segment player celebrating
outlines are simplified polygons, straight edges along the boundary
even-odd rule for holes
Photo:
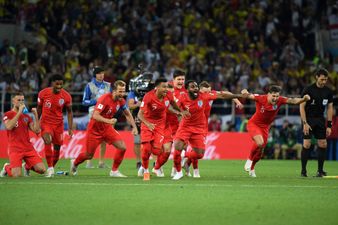
[[[40,127],[36,108],[32,108],[32,112],[34,116],[34,123],[31,118],[31,117],[22,113],[25,107],[24,102],[24,97],[23,93],[17,93],[12,96],[12,102],[13,106],[12,110],[5,113],[3,119],[4,125],[7,130],[8,140],[9,145],[8,146],[9,157],[10,163],[5,163],[0,175],[2,177],[7,175],[11,177],[16,177],[21,176],[21,172],[22,160],[26,161],[24,167],[25,176],[29,176],[29,170],[32,170],[42,175],[46,170],[41,158],[38,155],[30,141],[29,133],[29,129],[38,134],[40,131]]]
[[[150,180],[148,167],[149,165],[149,158],[151,153],[158,156],[160,156],[165,134],[166,116],[166,112],[167,108],[178,115],[183,115],[180,111],[173,109],[171,105],[175,102],[171,95],[167,95],[168,89],[168,84],[166,78],[160,78],[155,81],[155,89],[147,93],[144,97],[139,111],[138,116],[142,123],[141,126],[141,144],[142,166],[139,170],[138,176],[142,176],[143,173],[144,180]],[[157,168],[160,168],[163,164],[163,157],[158,157]],[[159,177],[164,176],[159,169],[155,170],[155,172]]]
[[[325,85],[328,79],[328,70],[321,68],[316,73],[316,82],[309,86],[304,89],[303,94],[308,94],[312,98],[311,103],[302,103],[300,106],[300,113],[303,125],[303,135],[304,133],[303,142],[303,149],[301,155],[301,162],[302,166],[301,177],[307,177],[307,173],[306,169],[307,161],[309,157],[311,145],[311,138],[313,134],[318,141],[318,166],[317,177],[322,177],[327,175],[323,168],[326,155],[327,142],[326,137],[331,134],[333,111],[333,95],[332,91]],[[325,119],[323,115],[326,107],[327,107],[326,114],[327,112],[327,126],[325,126]]]
[[[192,161],[197,160],[203,158],[205,149],[205,131],[206,127],[205,110],[206,101],[218,99],[229,99],[238,98],[244,96],[241,94],[233,94],[230,92],[219,92],[213,91],[209,93],[200,93],[199,88],[196,82],[192,80],[186,82],[185,87],[189,93],[181,96],[178,100],[178,105],[183,109],[187,110],[192,115],[189,117],[183,118],[179,126],[179,128],[174,139],[175,150],[174,155],[174,164],[177,172],[173,178],[173,180],[178,180],[182,178],[183,174],[181,170],[181,152],[186,144],[190,144],[193,150],[187,153],[187,157]]]
[[[200,176],[198,166],[198,160],[196,159],[195,158],[192,162],[190,159],[184,158],[188,160],[184,163],[183,163],[185,171],[187,176],[191,176],[190,173],[190,167],[191,163],[193,164],[194,174],[193,172],[193,177],[196,178],[200,178]],[[211,109],[213,102],[213,100],[208,100],[204,102],[205,106],[205,111],[204,111],[206,123],[205,132],[205,137],[207,136],[208,132],[208,120],[210,115]],[[211,91],[211,85],[206,81],[202,81],[199,85],[200,92],[203,93],[210,93]],[[236,98],[233,99],[233,100],[236,105],[237,108],[243,108],[243,106],[241,102]],[[187,155],[189,154],[185,154],[185,158]]]
[[[117,149],[114,156],[114,160],[110,174],[111,177],[126,177],[118,169],[123,159],[126,150],[126,146],[121,136],[113,127],[117,120],[112,116],[121,108],[127,120],[132,126],[132,133],[135,135],[139,134],[134,120],[128,108],[124,99],[126,86],[125,81],[117,80],[114,84],[112,93],[108,93],[103,95],[98,99],[91,119],[86,132],[86,150],[79,155],[76,159],[72,161],[71,172],[73,175],[77,175],[77,166],[87,159],[92,159],[99,144],[104,141],[108,144],[114,145]]]
[[[63,89],[63,76],[56,74],[51,77],[52,86],[44,89],[39,92],[38,97],[38,115],[41,116],[41,131],[42,137],[44,141],[45,147],[45,154],[48,167],[46,177],[50,177],[54,176],[54,167],[58,161],[59,157],[60,149],[63,143],[63,133],[64,129],[63,120],[63,108],[65,107],[67,111],[68,127],[68,133],[71,138],[73,134],[72,128],[73,124],[72,102],[72,98],[70,94]],[[53,143],[53,152],[52,150],[51,143]]]
[[[256,102],[256,111],[255,113],[248,122],[247,129],[254,142],[254,144],[251,149],[249,157],[244,166],[245,171],[249,172],[249,176],[256,177],[255,171],[254,169],[256,164],[261,158],[263,150],[266,145],[270,126],[276,116],[282,105],[287,104],[300,104],[309,100],[310,100],[310,96],[306,95],[302,98],[289,98],[280,96],[281,88],[280,86],[270,85],[267,95],[250,94],[246,89],[242,90],[242,94],[248,94],[247,98]]]
[[[89,107],[88,109],[89,115],[89,119],[91,118],[98,98],[104,94],[111,92],[111,86],[109,82],[104,81],[104,77],[105,73],[104,69],[100,67],[95,67],[93,71],[93,77],[92,81],[87,84],[85,88],[83,97],[82,104]],[[106,142],[105,144],[104,142],[100,144],[100,148],[99,161],[98,168],[105,168],[104,157],[106,150]],[[93,168],[93,166],[91,160],[88,160],[87,163],[86,168]]]

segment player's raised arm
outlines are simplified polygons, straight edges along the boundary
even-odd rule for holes
[[[4,118],[4,124],[6,129],[8,130],[12,130],[16,125],[20,116],[21,115],[23,110],[25,107],[24,103],[23,105],[22,103],[19,107],[18,111],[15,116],[11,119],[8,119]]]
[[[241,93],[243,96],[243,98],[250,99],[251,100],[255,100],[254,94],[250,93],[249,93],[247,89],[243,89],[241,92]]]
[[[33,122],[29,124],[29,128],[35,133],[37,134],[40,133],[41,129],[40,128],[40,124],[38,115],[37,110],[36,108],[32,108],[31,112],[32,112],[34,117],[34,121]]]
[[[305,102],[310,100],[310,96],[308,95],[304,95],[303,98],[288,98],[287,100],[287,104],[291,104],[296,105],[303,103],[305,103]]]

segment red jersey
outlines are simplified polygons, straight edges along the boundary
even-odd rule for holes
[[[156,124],[156,126],[162,129],[162,127],[165,128],[166,118],[166,112],[169,107],[170,103],[170,102],[174,101],[173,96],[172,94],[168,94],[161,100],[160,101],[156,95],[156,89],[149,91],[144,97],[140,107],[144,112],[144,118],[148,121],[152,123]],[[140,125],[145,126],[143,123]]]
[[[30,143],[29,130],[29,124],[33,122],[33,121],[30,116],[23,114],[21,114],[15,126],[12,130],[7,130],[8,141],[8,145],[9,149],[31,150],[33,146],[31,142]],[[17,112],[13,111],[9,111],[5,113],[3,118],[3,122],[13,119],[17,113]]]
[[[94,111],[98,111],[102,117],[109,119],[111,119],[119,109],[125,110],[127,107],[125,99],[114,100],[111,93],[107,93],[98,98],[98,99],[94,109]],[[93,131],[95,131],[99,133],[104,133],[107,127],[111,127],[111,125],[107,123],[101,122],[98,121],[93,118],[91,118],[88,126],[88,130]]]
[[[41,123],[54,124],[54,125],[63,124],[63,110],[64,106],[71,106],[72,104],[72,98],[70,94],[65,90],[63,89],[58,93],[53,93],[53,89],[51,86],[40,91],[38,95],[38,105],[43,107],[42,108]]]
[[[255,94],[256,107],[256,111],[249,121],[250,122],[255,124],[260,127],[264,128],[269,127],[275,118],[281,106],[287,103],[288,98],[281,96],[278,99],[276,104],[274,105],[270,104],[267,99],[267,95],[257,95]]]
[[[194,100],[190,99],[189,95],[188,94],[182,95],[178,101],[178,104],[182,109],[187,110],[190,112],[191,116],[187,118],[182,118],[182,120],[180,124],[180,128],[187,128],[193,132],[196,133],[201,133],[201,134],[205,133],[206,127],[207,125],[205,113],[205,109],[208,101],[213,100],[217,98],[216,92],[214,91],[213,91],[209,93],[199,93],[199,96],[195,99]]]
[[[169,111],[168,110],[167,119],[170,122],[168,123],[174,126],[178,126],[179,123],[177,115]],[[170,93],[172,93],[174,97],[174,99],[179,99],[180,97],[181,96],[186,94],[187,92],[185,88],[183,87],[180,89],[174,87],[174,91]]]

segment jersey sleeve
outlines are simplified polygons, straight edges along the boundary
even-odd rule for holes
[[[71,106],[72,104],[72,97],[71,96],[67,91],[66,94],[67,97],[65,105],[67,106]]]
[[[14,116],[12,113],[8,112],[6,112],[3,117],[3,121],[4,123],[9,120],[11,120]]]
[[[206,100],[213,100],[217,99],[217,92],[213,90],[214,91],[212,91],[208,93],[205,93],[201,96]]]
[[[98,99],[96,104],[94,110],[101,112],[100,113],[105,109],[106,105],[105,96],[107,95],[104,95],[102,96]]]
[[[37,101],[39,106],[41,106],[42,105],[44,100],[44,96],[43,91],[41,91],[38,93],[38,97]]]
[[[126,102],[127,101],[123,99],[120,101],[121,109],[124,110],[128,109],[128,107]]]
[[[282,105],[287,104],[287,102],[288,98],[283,96],[280,96],[279,99],[279,104]]]
[[[308,87],[307,87],[305,88],[304,88],[301,94],[302,97],[307,94],[309,94]]]
[[[256,102],[260,102],[263,98],[263,96],[258,94],[254,94],[254,99]]]
[[[327,89],[329,90],[328,101],[328,103],[332,103],[333,101],[333,91],[331,89]]]

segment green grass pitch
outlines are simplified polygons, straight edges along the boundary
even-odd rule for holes
[[[321,224],[325,225],[338,224],[338,179],[306,178],[300,178],[300,161],[282,161],[262,160],[257,166],[256,170],[257,178],[250,178],[243,170],[244,161],[226,161],[220,160],[208,161],[204,160],[200,161],[200,179],[186,177],[178,181],[172,181],[169,177],[172,161],[165,165],[165,178],[159,178],[152,176],[150,181],[146,182],[136,176],[135,160],[125,160],[122,164],[120,170],[129,178],[112,178],[108,176],[110,169],[85,169],[82,164],[78,171],[78,177],[57,175],[53,178],[47,178],[37,175],[16,179],[0,178],[0,225],[20,224],[29,225],[37,224],[54,225],[79,224],[83,225],[124,224],[140,225],[165,224],[185,225],[189,224],[214,225],[223,224],[264,225]],[[329,175],[338,175],[338,162],[326,162],[325,167]],[[317,161],[310,161],[308,167],[308,176],[315,176]],[[60,160],[57,170],[69,170],[69,160]],[[0,162],[3,166],[3,158]]]

